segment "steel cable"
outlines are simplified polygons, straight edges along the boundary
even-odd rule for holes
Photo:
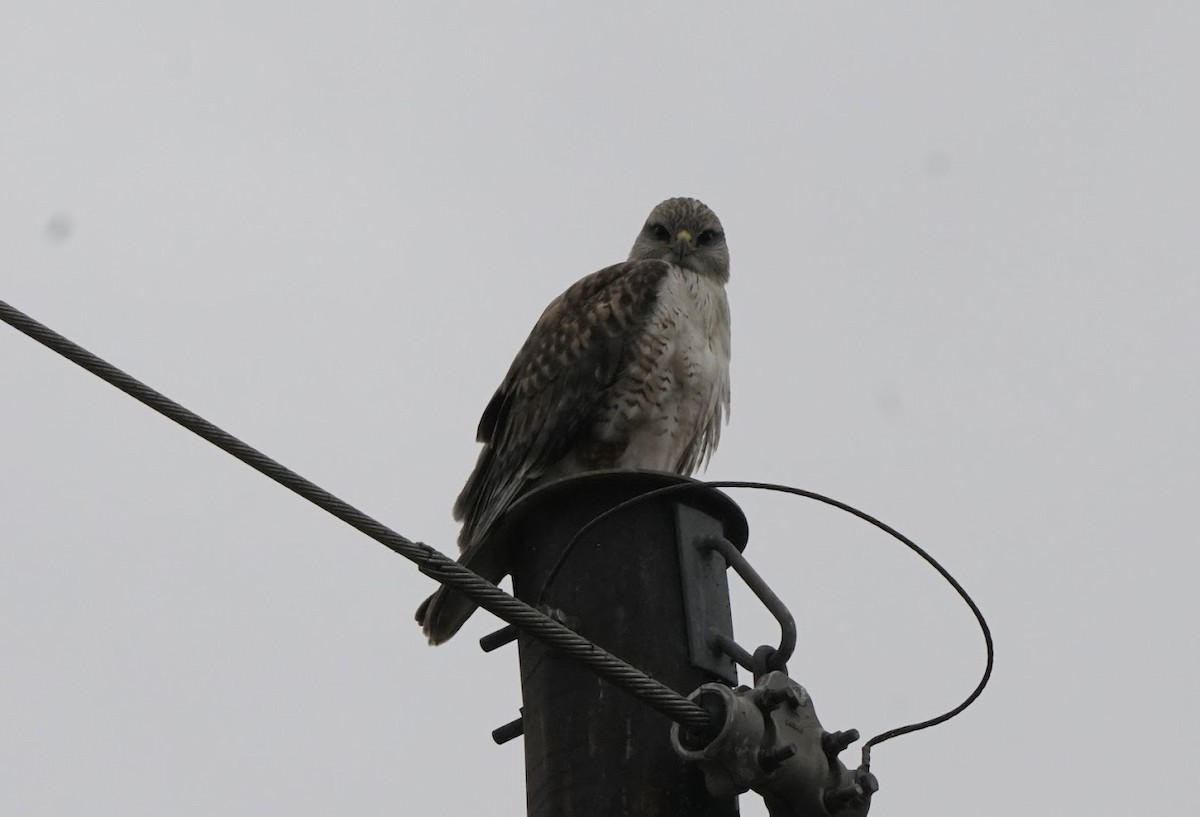
[[[502,590],[430,546],[406,538],[312,482],[12,306],[0,300],[0,320],[197,435],[417,565],[423,573],[460,592],[485,609],[524,632],[549,644],[558,652],[576,659],[589,669],[681,725],[703,729],[710,717],[699,705]]]

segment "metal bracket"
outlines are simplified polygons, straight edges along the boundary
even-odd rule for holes
[[[736,661],[754,672],[756,680],[767,671],[783,670],[794,651],[797,639],[797,628],[794,618],[786,606],[745,558],[738,548],[722,536],[715,536],[699,544],[702,550],[718,553],[724,562],[734,570],[778,622],[781,629],[780,644],[778,648],[763,647],[753,656],[730,639],[723,638],[721,633],[714,633],[710,636],[720,649],[733,657]],[[761,667],[755,656],[760,656],[766,665]]]
[[[725,537],[721,523],[713,517],[680,503],[676,509],[678,546],[689,653],[693,665],[707,671],[732,686],[737,684],[737,670],[734,660],[720,648],[719,644],[733,641],[733,626],[725,558],[704,543]]]

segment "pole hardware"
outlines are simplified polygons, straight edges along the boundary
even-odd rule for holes
[[[502,745],[524,734],[524,728],[523,709],[522,715],[510,722],[499,727],[492,731],[492,738],[497,745]]]
[[[851,772],[838,758],[838,754],[859,737],[857,730],[827,733],[817,717],[811,697],[802,686],[777,669],[761,675],[753,689],[744,686],[732,689],[718,682],[702,685],[689,696],[710,714],[710,726],[699,730],[673,724],[670,741],[680,757],[702,769],[708,791],[717,797],[730,797],[752,789],[763,797],[772,817],[865,817],[879,782],[864,766]]]
[[[717,554],[726,564],[733,569],[778,622],[781,628],[780,646],[771,651],[769,669],[783,670],[794,651],[797,640],[797,627],[794,618],[786,606],[734,545],[724,537],[714,536],[705,539],[698,545],[701,550]],[[709,635],[717,648],[724,652],[744,667],[757,672],[753,656],[722,633],[714,632]]]
[[[733,686],[738,683],[735,662],[739,654],[724,648],[727,643],[740,650],[733,640],[733,626],[727,575],[728,559],[706,543],[716,538],[728,542],[722,535],[721,524],[710,515],[686,504],[679,504],[676,508],[678,553],[689,659],[693,666],[709,672]],[[737,553],[737,548],[730,543],[730,547]]]
[[[479,645],[483,652],[488,653],[492,652],[514,641],[518,638],[519,632],[515,626],[509,624],[491,633],[484,636],[479,639]]]

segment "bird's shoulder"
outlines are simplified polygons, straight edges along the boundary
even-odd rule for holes
[[[602,326],[614,320],[623,326],[636,321],[652,303],[659,286],[673,267],[668,262],[659,260],[631,260],[607,267],[581,279],[567,289],[547,306],[531,333],[527,344],[548,338],[576,327]]]
[[[554,299],[545,309],[514,359],[502,383],[481,418],[478,437],[481,442],[493,442],[514,407],[543,401],[551,396],[561,400],[569,395],[579,396],[611,381],[622,358],[625,337],[642,323],[653,308],[661,285],[673,266],[661,260],[624,261],[607,267],[579,280]]]

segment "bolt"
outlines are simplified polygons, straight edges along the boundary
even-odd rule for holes
[[[767,688],[762,690],[758,697],[758,706],[765,712],[771,712],[781,704],[786,702],[794,710],[800,703],[799,697],[793,689],[789,687],[784,688]]]
[[[771,774],[781,766],[784,762],[792,757],[796,754],[796,749],[795,745],[790,743],[783,745],[761,750],[758,756],[759,765],[766,774]]]
[[[852,743],[858,740],[860,735],[857,729],[852,729],[844,732],[840,731],[831,733],[825,733],[822,738],[822,748],[826,755],[831,758],[835,757]]]
[[[523,716],[518,718],[492,731],[492,736],[494,741],[497,745],[501,745],[518,737],[524,734]]]
[[[480,638],[479,642],[481,649],[485,652],[491,652],[516,640],[519,634],[517,630],[513,625],[510,624],[490,634],[484,636]]]

